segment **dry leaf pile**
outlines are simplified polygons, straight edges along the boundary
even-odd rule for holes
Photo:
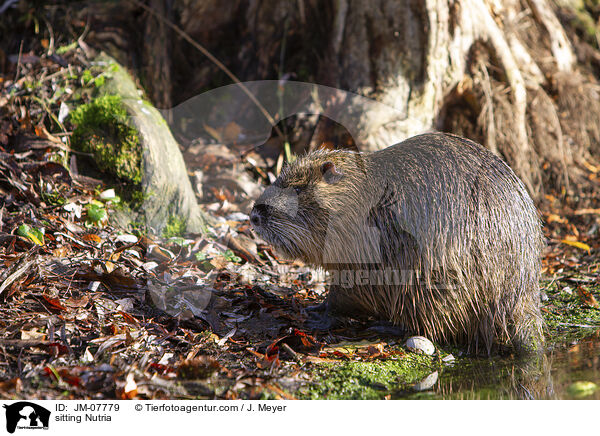
[[[306,266],[280,262],[261,241],[255,240],[243,213],[224,214],[249,208],[248,196],[235,193],[255,191],[247,165],[231,165],[231,151],[215,145],[211,149],[189,148],[191,171],[200,171],[203,188],[198,194],[218,221],[206,235],[166,238],[148,236],[134,228],[121,229],[110,226],[110,216],[117,206],[111,187],[77,172],[69,160],[68,111],[95,78],[86,76],[88,46],[81,40],[60,55],[41,48],[8,56],[10,75],[0,76],[0,398],[294,398],[296,391],[310,381],[310,365],[321,362],[402,358],[404,351],[397,346],[397,340],[359,322],[349,321],[345,328],[316,335],[304,328],[305,307],[322,301],[323,285]],[[552,333],[579,325],[600,326],[597,303],[600,272],[600,198],[593,197],[575,208],[550,196],[543,215],[549,244],[544,260],[546,313],[559,318],[551,322]],[[219,164],[236,185],[209,184],[219,173]],[[252,170],[266,179],[274,167],[257,167]],[[579,314],[576,323],[564,315],[573,310]]]

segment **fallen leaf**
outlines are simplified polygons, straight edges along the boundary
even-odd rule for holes
[[[567,239],[563,239],[561,242],[568,245],[581,249],[585,250],[589,252],[590,252],[591,248],[590,246],[584,243],[578,241],[574,241]]]
[[[53,256],[61,258],[65,258],[70,251],[69,246],[65,245],[61,245],[61,246],[52,250],[52,252]]]
[[[598,302],[592,293],[588,290],[581,286],[577,286],[577,292],[580,298],[584,304],[594,308],[600,308]]]
[[[21,333],[21,339],[24,340],[45,340],[46,338],[46,333],[40,332],[36,329],[31,329],[33,330],[22,330]]]
[[[81,239],[87,242],[98,244],[98,245],[102,243],[104,241],[99,236],[93,233],[89,233],[81,236]]]
[[[241,127],[236,123],[232,121],[231,120],[223,129],[223,140],[226,142],[233,142],[238,139],[242,131]]]
[[[221,142],[221,137],[222,139],[221,133],[217,130],[205,124],[203,126],[206,131],[215,139],[219,142]]]
[[[135,381],[134,376],[132,372],[131,372],[127,375],[126,379],[126,383],[124,388],[123,389],[124,398],[122,399],[134,399],[137,394],[137,385]]]
[[[58,373],[62,379],[63,380],[69,384],[73,386],[80,387],[82,386],[82,382],[80,377],[77,375],[72,373],[70,368],[63,368],[57,370]]]
[[[71,297],[64,300],[64,305],[69,307],[76,308],[84,307],[88,304],[89,300],[89,296],[84,295],[80,298],[77,298]]]
[[[194,359],[187,359],[181,362],[177,367],[177,377],[183,379],[204,379],[210,377],[215,372],[220,369],[221,365],[214,358],[207,356],[201,356]]]
[[[21,236],[28,239],[38,245],[44,245],[44,235],[43,231],[39,230],[40,229],[33,228],[26,224],[22,224],[17,230],[17,235]]]
[[[67,310],[67,308],[62,304],[58,298],[54,298],[47,295],[41,295],[44,299],[52,308],[63,311]]]
[[[0,383],[0,392],[14,391],[18,393],[22,390],[22,383],[21,378],[18,377],[11,379],[1,382]]]
[[[568,219],[567,219],[556,214],[549,214],[546,219],[547,223],[557,222],[561,224],[564,224],[568,223]]]

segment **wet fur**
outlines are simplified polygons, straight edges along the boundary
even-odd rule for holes
[[[345,151],[318,151],[303,157],[286,167],[273,186],[267,188],[256,204],[268,204],[269,222],[256,231],[286,256],[324,267],[333,274],[361,270],[367,275],[393,269],[407,275],[403,283],[367,281],[346,288],[340,284],[331,285],[327,301],[332,311],[351,316],[375,316],[437,341],[468,344],[473,351],[491,351],[494,345],[507,345],[517,350],[540,349],[542,342],[542,326],[539,296],[540,255],[544,243],[538,213],[523,184],[503,161],[476,143],[455,136],[443,134],[428,134],[418,136],[375,153],[363,154]],[[322,172],[322,165],[331,161],[342,175],[339,181],[328,184]]]

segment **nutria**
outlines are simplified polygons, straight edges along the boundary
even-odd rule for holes
[[[249,217],[255,231],[282,255],[322,267],[330,273],[331,282],[326,304],[329,313],[355,317],[372,316],[443,343],[467,344],[475,352],[508,346],[516,351],[540,349],[542,342],[539,289],[540,257],[544,242],[538,213],[522,182],[502,160],[475,142],[452,135],[436,133],[417,136],[383,150],[371,153],[320,150],[299,158],[285,168],[277,179],[258,199]]]

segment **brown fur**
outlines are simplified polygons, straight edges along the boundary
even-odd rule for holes
[[[255,204],[251,217],[255,230],[283,255],[324,267],[333,278],[327,302],[333,311],[350,316],[367,315],[387,320],[437,341],[469,344],[477,351],[483,345],[489,354],[494,344],[511,345],[517,350],[539,348],[542,342],[539,294],[540,255],[543,244],[540,221],[534,205],[521,182],[503,161],[476,143],[451,135],[426,133],[370,155],[344,151],[318,151],[300,158],[285,169],[273,185],[267,188]]]

